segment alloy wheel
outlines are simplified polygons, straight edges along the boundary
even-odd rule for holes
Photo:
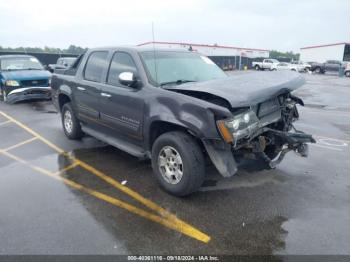
[[[171,184],[178,184],[181,180],[182,179],[184,170],[183,169],[183,163],[182,159],[180,155],[176,149],[170,146],[164,146],[160,151],[159,155],[158,156],[158,167],[161,174],[165,181]]]

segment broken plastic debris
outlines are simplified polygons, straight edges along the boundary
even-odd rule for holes
[[[120,183],[123,185],[124,185],[128,182],[125,180]]]
[[[245,227],[245,223],[243,221],[242,226]]]

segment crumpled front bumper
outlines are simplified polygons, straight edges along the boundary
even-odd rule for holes
[[[260,134],[268,132],[274,136],[278,137],[283,140],[284,147],[281,151],[277,158],[271,159],[264,153],[264,149],[258,141],[258,139],[254,141],[249,141],[248,143],[252,148],[252,152],[261,159],[267,162],[270,167],[273,168],[282,161],[287,152],[294,151],[299,155],[303,157],[308,157],[308,143],[316,143],[315,139],[311,135],[304,133],[300,131],[296,132],[285,132],[272,129],[268,128],[262,128],[259,133]],[[233,154],[233,150],[232,146],[222,141],[214,140],[207,140],[203,139],[202,141],[207,152],[212,162],[216,168],[223,177],[230,177],[234,175],[238,169],[237,163]]]
[[[7,92],[6,98],[6,102],[9,103],[15,103],[20,101],[29,100],[46,100],[51,99],[51,88],[52,87],[49,86],[45,87],[28,87],[18,88]]]

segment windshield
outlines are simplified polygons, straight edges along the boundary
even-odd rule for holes
[[[26,70],[30,69],[35,70],[42,70],[43,68],[42,64],[35,58],[33,57],[9,57],[7,58],[1,58],[1,62],[0,67],[1,70]]]
[[[153,82],[157,85],[172,84],[180,84],[188,82],[197,82],[227,77],[227,75],[210,59],[197,53],[186,52],[162,51],[146,51],[140,53],[150,77],[151,82]]]

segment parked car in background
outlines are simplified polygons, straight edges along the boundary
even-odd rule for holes
[[[350,62],[349,62],[347,63],[346,64],[344,70],[344,74],[346,77],[350,77]]]
[[[53,73],[55,69],[66,69],[70,67],[74,62],[76,59],[76,57],[61,57],[60,59],[59,57],[56,63],[57,64],[49,64],[48,66],[48,70],[52,73]]]
[[[267,69],[269,70],[273,70],[273,69],[279,62],[278,60],[274,59],[265,59],[261,62],[252,62],[252,65],[255,70],[263,70]]]
[[[340,68],[345,66],[343,63],[343,62],[336,60],[328,60],[324,63],[312,63],[311,65],[311,69],[310,69],[312,72],[320,74],[320,73],[323,74],[326,72],[339,72]]]
[[[311,65],[308,63],[307,63],[300,61],[293,61],[292,60],[291,65],[293,65],[296,70],[296,71],[301,72],[309,72],[311,68]]]
[[[167,191],[175,195],[182,196],[195,191],[200,187],[205,178],[206,159],[214,165],[222,176],[229,177],[237,173],[239,161],[246,159],[259,159],[265,168],[271,169],[281,162],[287,152],[294,151],[301,156],[307,157],[307,143],[316,141],[311,136],[295,129],[293,123],[299,116],[296,104],[303,105],[302,100],[290,93],[306,82],[299,73],[287,72],[272,73],[268,76],[259,74],[244,74],[237,76],[228,76],[209,58],[197,53],[182,50],[156,49],[138,47],[93,48],[61,74],[54,72],[52,80],[52,90],[53,102],[61,114],[62,125],[65,135],[71,139],[79,139],[86,133],[139,158],[151,159],[153,171],[161,186]]]
[[[296,66],[293,66],[292,64],[285,62],[281,62],[277,64],[273,64],[271,68],[271,70],[288,70],[297,71],[297,70]]]
[[[35,57],[27,55],[4,55],[0,57],[0,99],[9,103],[13,103],[24,100],[41,99],[50,99],[51,95],[50,80],[51,82],[51,75]]]

